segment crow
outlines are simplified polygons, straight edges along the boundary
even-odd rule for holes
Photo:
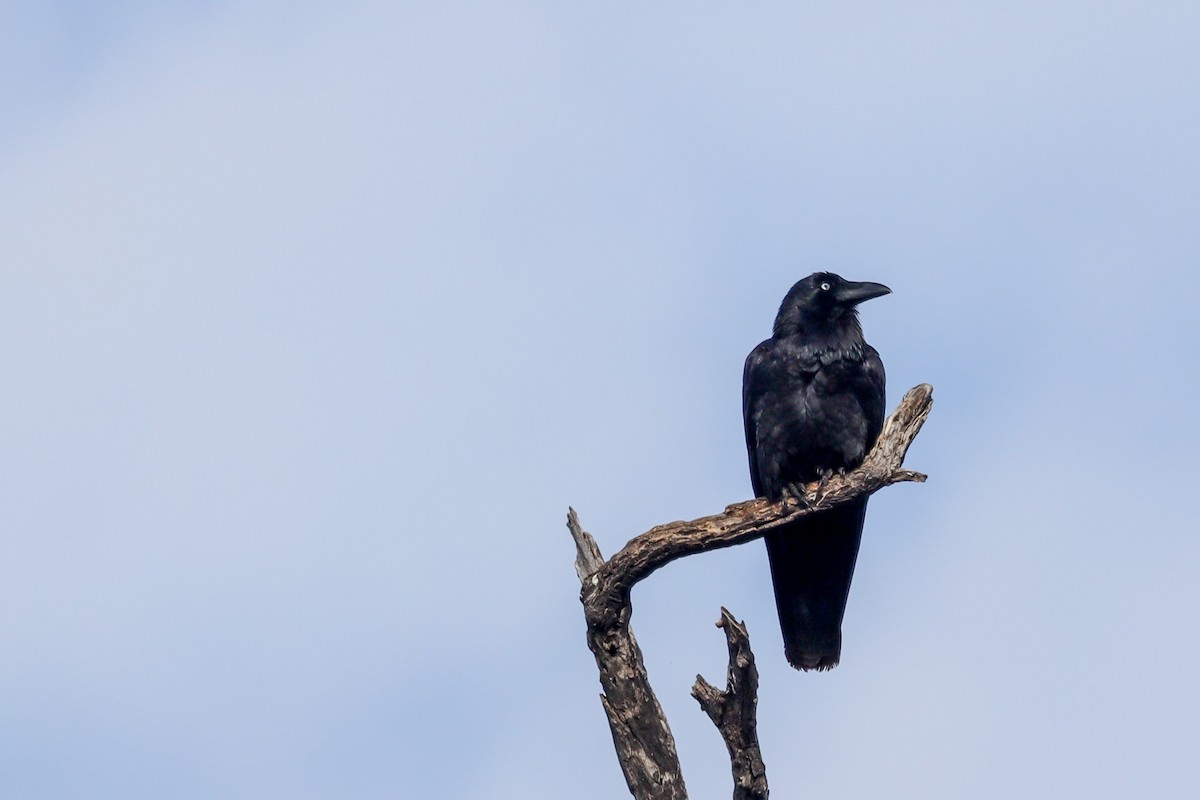
[[[746,359],[743,381],[743,413],[752,485],[756,496],[773,501],[803,498],[803,484],[859,466],[881,432],[884,414],[885,374],[879,354],[863,338],[856,307],[860,302],[890,293],[890,289],[880,283],[847,281],[830,272],[818,272],[797,282],[787,293],[775,318],[772,337],[756,346]],[[765,537],[787,661],[802,670],[827,670],[839,664],[841,645],[841,626],[860,542],[867,501],[866,497],[799,519]]]

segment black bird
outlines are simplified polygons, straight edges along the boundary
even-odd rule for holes
[[[750,352],[744,369],[743,410],[752,484],[756,495],[774,501],[802,496],[802,484],[859,466],[882,429],[885,397],[885,372],[877,351],[864,341],[855,306],[862,302],[891,292],[880,283],[846,281],[834,273],[818,272],[796,283],[784,298],[774,323],[773,335]],[[799,520],[765,537],[787,660],[798,670],[826,670],[838,665],[841,647],[841,625],[860,542],[867,501],[863,498]]]

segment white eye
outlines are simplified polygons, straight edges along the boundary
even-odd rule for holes
[[[826,291],[830,290],[831,286],[829,282],[823,282],[820,286],[821,290]]]

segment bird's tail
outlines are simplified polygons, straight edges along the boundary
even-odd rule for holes
[[[841,648],[841,626],[860,542],[866,504],[865,498],[799,520],[766,536],[774,589],[787,660],[793,667],[803,670],[826,670],[838,665]]]

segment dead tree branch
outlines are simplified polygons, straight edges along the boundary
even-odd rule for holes
[[[880,437],[862,465],[851,472],[808,485],[804,504],[770,503],[762,498],[730,505],[722,514],[660,525],[632,539],[606,562],[592,536],[583,530],[573,509],[568,514],[568,526],[577,547],[576,569],[582,584],[581,595],[587,626],[588,644],[597,661],[603,693],[601,698],[629,789],[637,800],[685,800],[686,794],[675,745],[666,719],[648,681],[641,653],[629,624],[631,615],[630,592],[635,584],[668,563],[682,557],[752,541],[800,517],[825,510],[899,482],[925,480],[925,475],[902,468],[904,457],[932,408],[932,387],[924,383],[908,391],[886,423]],[[765,777],[759,772],[765,797]]]
[[[721,619],[715,624],[724,630],[727,640],[729,659],[726,691],[720,691],[698,674],[691,693],[716,726],[726,744],[730,757],[734,783],[733,800],[768,800],[768,788],[757,733],[757,697],[758,675],[745,624],[735,620],[726,608],[721,608]]]

